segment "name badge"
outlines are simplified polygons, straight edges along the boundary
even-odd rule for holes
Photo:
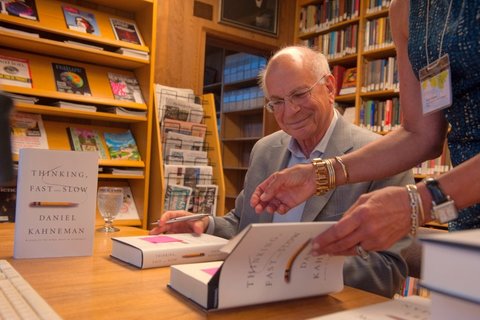
[[[422,110],[424,115],[433,112],[446,108],[451,106],[452,102],[451,77],[450,66],[448,54],[443,55],[443,56],[419,71],[419,76],[421,84]]]

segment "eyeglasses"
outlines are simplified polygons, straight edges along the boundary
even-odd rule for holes
[[[291,94],[286,96],[282,99],[269,100],[264,106],[268,112],[273,113],[277,111],[283,110],[283,109],[287,100],[292,104],[297,105],[301,105],[307,102],[311,96],[311,93],[314,87],[322,81],[328,74],[324,75],[311,86],[311,87],[294,92]]]

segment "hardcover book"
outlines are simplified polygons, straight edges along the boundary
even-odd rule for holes
[[[343,256],[310,256],[311,240],[336,222],[299,222],[297,223],[263,223],[251,224],[229,242],[220,250],[228,254],[223,261],[210,264],[195,263],[171,266],[171,274],[168,286],[190,300],[207,309],[222,309],[327,294],[343,290]]]
[[[103,132],[105,140],[111,159],[126,160],[133,160],[140,161],[140,154],[137,145],[133,136],[130,130],[125,131],[117,133],[118,132]]]
[[[140,103],[144,103],[142,95],[138,81],[135,77],[112,73],[108,72],[108,76],[113,95],[116,100],[123,100],[135,102]]]
[[[14,247],[14,258],[30,258],[76,256],[92,256],[95,218],[98,160],[97,154],[93,152],[82,152],[36,149],[21,149],[19,159]]]
[[[27,59],[11,57],[2,55],[0,55],[0,85],[6,85],[22,87],[28,88],[32,88],[32,80],[31,73],[29,65],[29,61]]]
[[[340,90],[339,95],[350,94],[355,93],[356,91],[357,74],[357,70],[356,67],[354,68],[350,68],[345,70],[343,78],[342,85]]]
[[[100,159],[108,159],[108,153],[101,136],[97,130],[84,128],[68,127],[67,130],[72,150],[79,151],[96,151]]]
[[[116,39],[122,41],[140,45],[143,45],[143,41],[140,33],[134,21],[130,21],[122,20],[115,18],[110,18],[110,20]]]
[[[91,93],[85,69],[81,67],[73,66],[62,64],[52,63],[53,72],[57,91],[62,92],[84,95],[90,96]]]
[[[11,141],[13,154],[19,154],[19,149],[27,148],[48,149],[48,141],[41,114],[35,114],[20,112],[12,112],[10,119]]]
[[[31,20],[39,20],[35,2],[34,0],[2,0],[0,3],[1,8],[0,9],[0,13],[19,17]]]
[[[117,237],[112,238],[112,251],[111,256],[142,269],[167,266],[174,264],[220,260],[227,255],[219,250],[229,241],[226,239],[206,234],[199,235],[183,233],[183,234],[167,234],[147,236],[139,236]]]
[[[436,292],[480,304],[480,277],[478,277],[478,270],[480,270],[480,229],[472,229],[463,231],[438,233],[427,235],[421,238],[423,250],[422,253],[421,286]],[[452,270],[455,270],[455,277],[452,276]]]
[[[67,26],[70,30],[73,30],[85,33],[92,34],[99,36],[100,32],[97,22],[93,13],[81,10],[78,8],[66,5],[63,5],[63,11],[65,19]]]

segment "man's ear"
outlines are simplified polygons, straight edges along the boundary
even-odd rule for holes
[[[336,90],[336,84],[334,76],[331,74],[326,77],[326,81],[325,84],[330,94],[332,94],[332,92],[335,96]]]

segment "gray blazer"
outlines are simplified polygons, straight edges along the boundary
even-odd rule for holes
[[[278,131],[259,140],[252,149],[249,168],[244,183],[244,188],[236,199],[236,207],[224,216],[214,218],[215,226],[213,234],[226,238],[231,238],[248,225],[252,223],[271,223],[274,216],[266,212],[257,215],[249,203],[252,193],[259,184],[274,172],[286,168],[291,152],[287,149],[290,137],[283,131]],[[410,243],[412,239],[406,238],[397,243],[388,250],[380,252],[371,252],[367,261],[359,257],[349,257],[345,260],[344,271],[344,281],[346,285],[358,288],[384,296],[391,297],[399,291],[408,272],[406,263],[400,254],[402,249],[406,248]],[[414,182],[411,170],[384,180],[373,181],[344,185],[330,191],[322,196],[314,196],[307,200],[302,217],[302,221],[335,221],[340,219],[344,213],[356,200],[360,195],[386,186],[410,184]],[[324,158],[330,158],[351,152],[382,136],[373,133],[348,122],[340,115],[325,151]]]

